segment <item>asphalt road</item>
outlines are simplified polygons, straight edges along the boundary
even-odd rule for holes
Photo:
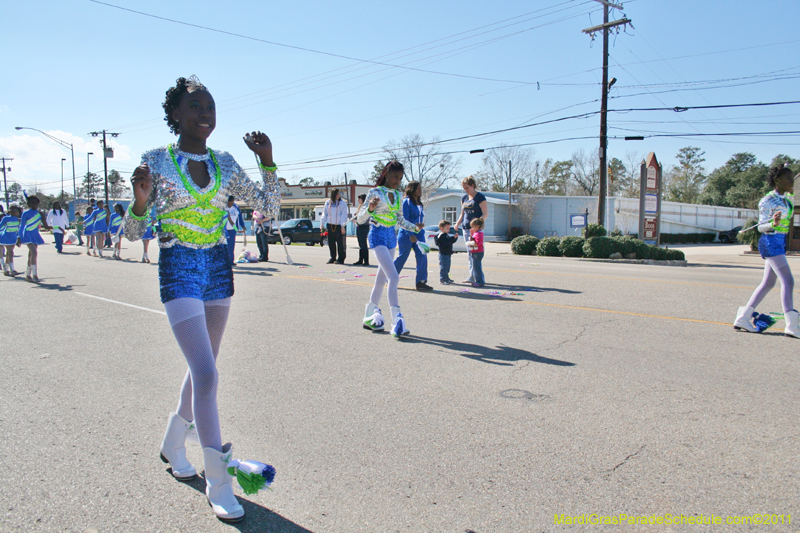
[[[59,256],[50,245],[40,249],[40,284],[0,277],[0,431],[5,439],[0,450],[0,532],[190,531],[348,532],[799,531],[799,525],[673,525],[558,525],[555,515],[737,517],[764,513],[790,516],[800,525],[800,414],[800,341],[782,336],[782,324],[762,335],[736,333],[729,325],[763,275],[761,258],[739,256],[740,246],[687,248],[690,267],[672,267],[607,263],[509,255],[507,245],[490,244],[484,262],[488,287],[439,286],[436,253],[430,254],[433,294],[413,291],[413,268],[402,271],[400,302],[413,335],[404,341],[364,330],[360,323],[376,269],[325,264],[328,249],[295,245],[288,248],[295,265],[287,265],[281,247],[271,246],[271,262],[241,266],[235,273],[236,293],[219,361],[222,439],[234,443],[234,457],[269,462],[278,469],[273,491],[242,498],[247,520],[231,527],[216,520],[205,500],[203,479],[185,484],[174,480],[158,457],[158,447],[186,367],[159,302],[157,264],[140,264],[141,244],[124,242],[123,261],[88,257],[69,247]],[[461,253],[453,258],[453,278],[466,277],[466,258]],[[780,311],[778,290],[770,294],[760,311]],[[189,457],[200,472],[203,457],[198,446],[188,446]],[[796,277],[800,276],[800,259],[789,259]],[[15,266],[25,270],[21,249]]]

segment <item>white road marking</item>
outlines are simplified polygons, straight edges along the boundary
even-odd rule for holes
[[[97,299],[117,304],[134,308],[141,310],[159,314],[166,316],[166,312],[152,309],[131,304],[110,299],[106,298],[83,293],[79,292],[73,291],[73,295],[74,294]]]

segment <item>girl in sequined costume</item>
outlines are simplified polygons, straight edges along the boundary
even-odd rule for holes
[[[178,78],[177,85],[168,91],[164,107],[168,126],[179,138],[177,143],[146,152],[132,178],[134,197],[124,221],[124,231],[129,240],[137,240],[146,233],[152,210],[162,226],[158,234],[160,291],[171,327],[189,366],[183,382],[176,413],[171,414],[161,448],[161,459],[171,464],[173,475],[181,481],[195,477],[196,471],[186,458],[184,442],[189,431],[195,426],[203,449],[207,498],[218,518],[229,523],[244,518],[244,510],[235,497],[227,468],[231,455],[231,444],[222,444],[216,396],[218,376],[216,362],[234,290],[232,267],[228,257],[225,229],[227,197],[233,194],[267,216],[276,217],[281,203],[270,139],[260,131],[245,135],[244,142],[260,159],[261,184],[252,182],[230,154],[207,149],[206,141],[216,126],[214,98],[196,78]]]
[[[28,263],[25,277],[26,281],[38,283],[40,280],[38,276],[38,246],[45,243],[39,232],[39,228],[43,227],[47,230],[51,229],[47,224],[39,209],[40,200],[35,196],[27,196],[27,205],[29,209],[24,212],[20,220],[19,232],[17,242],[17,248],[22,244],[26,244],[28,248]]]
[[[800,314],[793,308],[793,292],[794,280],[786,258],[786,240],[792,226],[793,212],[793,192],[794,180],[791,170],[783,165],[770,168],[767,178],[773,190],[759,201],[759,219],[758,230],[762,234],[759,240],[759,251],[766,264],[761,284],[755,290],[746,306],[739,308],[734,324],[734,329],[752,332],[760,331],[751,321],[758,305],[775,285],[777,280],[781,280],[781,300],[784,313],[785,327],[784,333],[788,336],[800,338]]]
[[[112,213],[109,222],[109,232],[112,236],[112,242],[114,242],[114,248],[113,257],[118,260],[121,260],[121,237],[124,236],[123,224],[125,213],[124,209],[121,204],[117,203],[114,207],[114,213]]]
[[[14,260],[13,249],[17,241],[20,227],[20,218],[21,214],[18,206],[12,204],[8,209],[8,213],[0,222],[0,250],[5,256],[5,261],[3,266],[4,276],[15,276],[19,274],[14,268]]]
[[[385,321],[378,306],[384,285],[388,282],[387,296],[393,320],[390,335],[397,337],[410,333],[400,310],[398,296],[399,275],[394,263],[394,256],[397,244],[396,225],[415,234],[422,229],[423,224],[415,225],[405,220],[402,210],[401,192],[398,190],[404,174],[404,166],[395,160],[386,165],[376,183],[377,187],[370,190],[357,215],[358,224],[370,223],[368,242],[369,248],[373,250],[379,264],[379,270],[365,312],[363,323],[364,328],[376,331],[383,331]]]

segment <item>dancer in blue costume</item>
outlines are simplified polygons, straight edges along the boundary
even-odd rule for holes
[[[784,165],[770,168],[767,179],[773,190],[759,201],[759,219],[758,230],[762,233],[758,245],[760,254],[765,260],[764,276],[760,285],[756,288],[746,306],[739,308],[733,325],[735,329],[752,332],[760,331],[751,321],[756,308],[775,285],[777,280],[781,280],[781,299],[784,315],[785,326],[784,335],[800,338],[800,314],[793,308],[793,295],[794,279],[786,257],[787,236],[792,226],[794,205],[793,196],[794,178],[790,169]]]
[[[40,280],[38,276],[37,266],[38,256],[38,246],[45,243],[39,232],[39,228],[43,227],[48,230],[51,229],[45,221],[45,218],[39,210],[40,200],[35,196],[28,196],[27,203],[29,209],[24,212],[20,220],[20,226],[17,243],[18,248],[21,244],[26,244],[28,248],[28,263],[26,271],[26,281],[38,283]]]
[[[11,205],[8,210],[8,214],[0,221],[0,249],[5,256],[5,261],[3,267],[5,276],[15,276],[19,274],[14,268],[14,260],[13,249],[17,242],[20,225],[20,208],[16,205]]]
[[[385,320],[378,306],[384,285],[388,282],[387,296],[392,316],[391,336],[398,337],[410,333],[399,306],[398,291],[399,276],[393,260],[397,244],[396,225],[410,232],[417,233],[423,228],[422,224],[414,225],[404,219],[401,204],[401,193],[399,189],[404,173],[404,166],[395,160],[386,165],[376,183],[377,187],[370,190],[357,215],[358,224],[363,224],[369,221],[371,225],[368,237],[368,244],[378,260],[379,268],[369,301],[366,306],[363,327],[375,331],[383,331]]]
[[[186,457],[184,441],[191,428],[196,426],[205,462],[206,496],[216,516],[222,521],[237,522],[244,518],[245,511],[234,496],[230,472],[231,443],[222,444],[217,399],[218,374],[216,364],[234,290],[232,266],[228,255],[225,228],[227,199],[231,194],[271,217],[277,217],[280,204],[280,194],[270,139],[262,132],[247,133],[244,143],[260,160],[261,183],[252,182],[229,153],[210,150],[205,143],[216,126],[216,109],[212,94],[195,78],[178,78],[176,85],[168,90],[163,105],[169,127],[179,138],[177,143],[145,152],[132,178],[134,201],[129,206],[124,225],[126,237],[133,242],[145,235],[153,210],[162,225],[157,237],[160,249],[159,268],[160,292],[172,330],[189,366],[182,386],[176,413],[171,414],[161,447],[161,459],[171,464],[173,476],[181,480],[192,479],[197,473]],[[265,474],[267,484],[273,480]]]

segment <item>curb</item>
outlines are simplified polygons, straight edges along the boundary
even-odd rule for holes
[[[638,264],[662,266],[677,266],[684,267],[688,266],[688,261],[684,260],[662,260],[640,259],[605,259],[583,258],[576,258],[580,261],[598,262],[617,263]]]

